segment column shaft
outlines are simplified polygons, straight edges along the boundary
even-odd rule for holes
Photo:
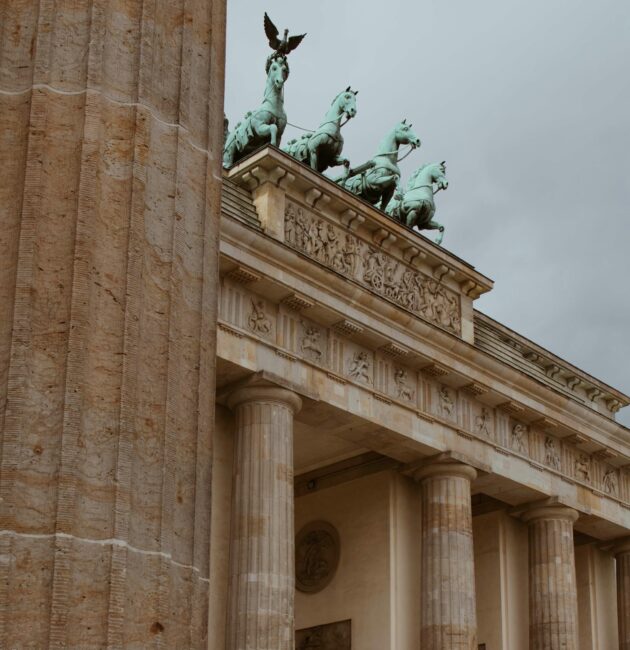
[[[7,0],[0,4],[0,391],[0,648],[206,647],[207,635],[211,437],[214,413],[215,348],[224,74],[225,0],[85,0],[52,2]]]
[[[573,524],[577,517],[577,512],[569,508],[549,506],[530,510],[522,517],[529,523],[529,565],[530,633],[529,646],[531,650],[578,650],[577,602],[573,534]]]
[[[619,650],[630,650],[630,538],[629,538],[615,548],[616,560],[617,589],[617,607],[619,640]]]
[[[476,645],[476,614],[470,482],[477,475],[474,469],[466,465],[445,463],[423,468],[416,473],[416,478],[421,481],[422,503],[421,572],[421,650],[469,650]]]
[[[293,416],[299,405],[299,398],[289,391],[273,388],[243,389],[229,401],[236,414],[236,435],[233,496],[227,646],[229,650],[292,650],[294,646],[294,493],[293,480]]]

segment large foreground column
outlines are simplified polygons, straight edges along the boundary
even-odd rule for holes
[[[573,526],[579,514],[570,507],[552,506],[535,507],[525,512],[521,517],[529,525],[529,597],[530,601],[529,646],[531,650],[578,650],[577,598],[574,553]]]
[[[468,465],[455,462],[444,462],[423,467],[414,474],[415,479],[420,481],[422,497],[421,572],[421,650],[469,650],[476,647],[476,613],[470,482],[476,477],[476,470]]]
[[[236,415],[230,573],[230,589],[228,611],[227,650],[294,650],[294,593],[295,589],[293,451],[293,416],[301,406],[301,400],[295,393],[281,388],[264,386],[241,388],[231,395],[227,402]]]
[[[213,427],[218,225],[220,208],[225,0],[31,0],[2,0],[0,14],[0,648],[205,648],[207,636],[211,435]]]
[[[617,544],[613,549],[616,559],[618,619],[619,639],[619,650],[630,650],[630,536]]]

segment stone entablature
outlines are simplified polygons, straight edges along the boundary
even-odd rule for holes
[[[233,167],[228,174],[229,180],[250,189],[264,232],[279,241],[285,242],[317,262],[374,292],[397,305],[469,342],[474,342],[472,301],[492,288],[493,282],[469,265],[417,233],[396,222],[365,202],[275,148],[267,147]]]
[[[462,438],[479,442],[503,455],[523,458],[536,470],[551,472],[594,493],[630,506],[630,457],[602,447],[591,453],[594,444],[583,435],[569,432],[552,421],[509,401],[492,406],[497,396],[482,384],[471,382],[442,366],[434,364],[421,365],[409,349],[391,344],[374,347],[362,340],[362,327],[346,319],[327,326],[308,316],[312,304],[303,298],[300,303],[294,294],[276,303],[246,287],[257,278],[247,275],[238,267],[224,275],[221,285],[219,328],[233,337],[258,340],[270,346],[279,357],[321,368],[329,379],[337,383],[354,385],[368,392],[375,400],[411,411],[421,419],[449,427]]]

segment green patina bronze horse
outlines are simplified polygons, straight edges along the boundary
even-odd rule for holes
[[[435,212],[434,193],[449,186],[445,175],[446,165],[445,161],[440,163],[428,163],[416,170],[412,175],[409,181],[405,192],[398,192],[394,199],[389,203],[386,210],[387,214],[411,228],[415,227],[419,230],[439,230],[435,244],[441,244],[445,229],[443,225],[433,219]],[[437,184],[437,188],[434,192],[434,184]]]
[[[414,149],[420,146],[420,140],[404,119],[382,141],[376,154],[370,161],[353,172],[352,170],[347,178],[336,179],[342,186],[375,206],[380,200],[380,208],[384,211],[393,195],[400,177],[398,150],[401,145],[408,144]],[[357,174],[358,169],[364,170]]]
[[[298,160],[307,164],[313,169],[319,172],[323,172],[330,167],[338,165],[349,165],[348,160],[341,157],[344,141],[341,131],[341,121],[345,115],[347,121],[356,115],[356,96],[359,91],[353,91],[349,85],[348,88],[336,96],[326,114],[322,123],[315,132],[306,134],[289,142],[285,151]]]
[[[228,168],[256,149],[266,144],[279,145],[287,122],[287,118],[284,108],[284,85],[289,75],[289,65],[285,56],[277,54],[272,54],[267,61],[266,69],[267,79],[263,101],[260,107],[254,111],[248,112],[245,117],[226,138],[223,155],[223,167]]]

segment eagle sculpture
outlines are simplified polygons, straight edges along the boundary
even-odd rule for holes
[[[279,39],[279,31],[266,13],[264,15],[264,29],[269,42],[269,46],[274,50],[276,54],[285,57],[292,51],[297,48],[306,35],[306,34],[299,35],[288,37],[289,29],[284,29],[284,36],[282,40]]]

